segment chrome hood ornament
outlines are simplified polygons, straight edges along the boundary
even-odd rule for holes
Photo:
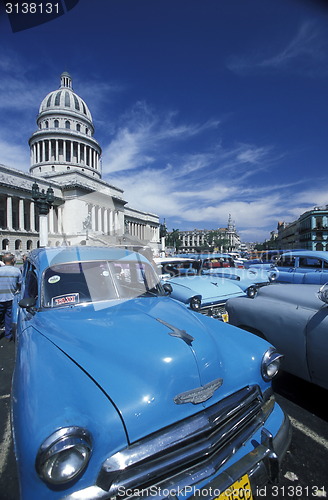
[[[191,346],[192,342],[194,341],[194,337],[193,337],[186,332],[186,330],[182,330],[164,321],[159,318],[156,318],[158,322],[159,322],[171,330],[172,331],[167,333],[172,336],[175,337],[180,338],[187,343],[187,345]]]
[[[177,404],[183,404],[188,403],[197,404],[202,403],[206,401],[212,397],[214,393],[218,388],[222,386],[223,382],[223,378],[219,378],[210,382],[203,386],[184,392],[179,394],[174,397],[174,402]]]

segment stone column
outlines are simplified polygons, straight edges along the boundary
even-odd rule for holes
[[[20,198],[19,201],[19,217],[18,224],[19,230],[23,231],[25,230],[24,215],[24,199]]]
[[[11,196],[7,196],[7,207],[6,205],[7,213],[7,229],[13,229],[12,214],[12,198]]]
[[[34,202],[31,202],[30,205],[30,231],[33,232],[35,231],[35,207]]]

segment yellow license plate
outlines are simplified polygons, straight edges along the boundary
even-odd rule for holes
[[[229,320],[229,318],[228,313],[223,313],[222,316],[222,321],[224,322],[228,322]]]
[[[242,478],[235,482],[214,500],[253,500],[253,496],[252,494],[251,487],[248,475],[246,473]]]

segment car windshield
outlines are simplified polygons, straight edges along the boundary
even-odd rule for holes
[[[117,261],[91,261],[60,264],[49,267],[44,274],[42,297],[42,306],[47,307],[58,307],[87,302],[95,302],[114,299],[128,299],[144,295],[162,295],[162,289],[157,276],[151,266],[144,262],[138,261],[131,261],[119,260]]]

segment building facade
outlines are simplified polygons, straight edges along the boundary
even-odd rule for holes
[[[240,244],[240,238],[236,230],[235,224],[231,221],[231,215],[229,215],[228,223],[226,228],[221,228],[210,230],[204,230],[196,229],[188,231],[179,231],[179,238],[180,242],[179,251],[184,252],[197,252],[203,250],[201,249],[210,248],[215,249],[220,252],[229,252],[239,250]]]
[[[101,157],[102,150],[95,138],[92,117],[87,104],[74,92],[70,75],[64,72],[61,76],[60,88],[49,93],[41,103],[37,120],[37,129],[29,140],[31,162],[29,174],[0,164],[0,234],[2,251],[11,251],[17,254],[23,253],[39,246],[39,218],[38,209],[32,199],[32,185],[37,181],[40,191],[52,188],[54,192],[54,202],[48,216],[49,237],[48,242],[49,246],[84,244],[93,245],[126,245],[138,247],[149,245],[156,254],[159,248],[159,219],[157,215],[134,209],[128,206],[124,196],[124,191],[102,180]]]
[[[282,249],[298,249],[296,248],[318,251],[328,251],[328,205],[317,207],[304,213],[295,221],[291,223],[278,223],[278,232],[276,240],[277,248]]]

